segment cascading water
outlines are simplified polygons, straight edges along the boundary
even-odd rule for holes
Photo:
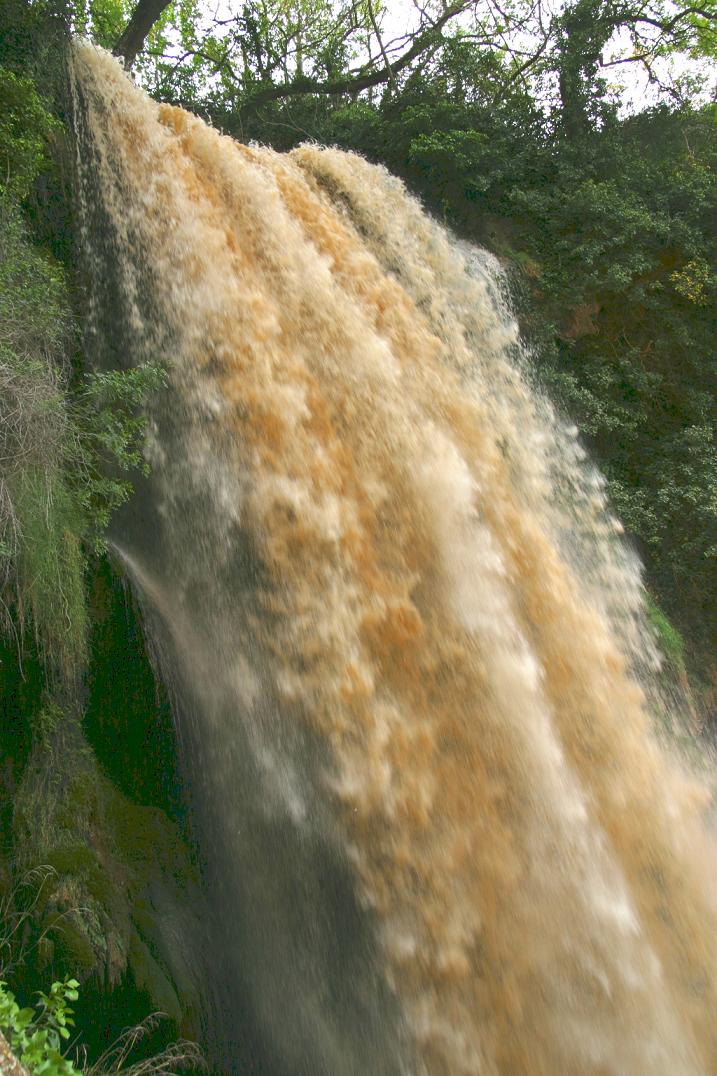
[[[79,44],[72,55],[81,236],[88,267],[90,344],[101,362],[164,361],[169,386],[150,406],[150,478],[115,527],[115,542],[143,599],[165,678],[172,687],[213,903],[223,1071],[338,1076],[345,1074],[703,1074],[717,1071],[717,942],[713,850],[700,821],[702,794],[653,739],[640,674],[649,657],[641,625],[639,580],[606,513],[600,479],[581,465],[579,448],[520,374],[514,327],[497,300],[495,270],[452,244],[394,178],[352,155],[307,145],[286,156],[237,144],[181,110],[156,104],[135,88],[108,55]]]

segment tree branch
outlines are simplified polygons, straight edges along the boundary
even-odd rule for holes
[[[368,11],[381,56],[384,62],[384,67],[388,74],[387,80],[392,88],[395,84],[394,71],[386,53],[381,34],[373,8],[372,0],[367,0]]]
[[[142,50],[145,41],[152,27],[172,0],[139,0],[126,27],[113,49],[113,54],[123,59],[125,68],[129,70],[132,66],[137,56]]]
[[[410,48],[390,64],[341,78],[322,82],[312,78],[296,79],[284,85],[267,87],[252,94],[249,104],[253,107],[275,100],[293,96],[316,94],[326,96],[354,93],[388,82],[420,56],[439,44],[441,32],[445,25],[469,6],[471,0],[460,0],[448,6],[439,18],[425,32],[417,34]]]

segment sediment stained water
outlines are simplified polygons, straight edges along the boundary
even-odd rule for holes
[[[226,1071],[327,1074],[692,1074],[717,1072],[717,949],[714,851],[699,819],[705,796],[655,740],[643,680],[654,657],[642,626],[640,577],[605,509],[601,478],[584,465],[579,446],[523,375],[514,325],[502,304],[496,265],[451,241],[395,179],[353,155],[306,145],[285,156],[231,141],[186,112],[148,100],[106,53],[78,44],[72,59],[81,237],[88,269],[88,345],[99,361],[129,365],[158,359],[168,366],[168,389],[150,404],[149,479],[113,535],[145,602],[171,684],[200,826],[225,985],[216,1022]]]

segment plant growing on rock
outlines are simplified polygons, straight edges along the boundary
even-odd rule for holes
[[[70,1037],[70,1029],[74,1024],[70,1003],[77,1000],[79,983],[75,979],[68,978],[53,983],[48,994],[38,991],[38,1000],[33,1008],[22,1008],[4,982],[0,982],[0,1029],[20,1064],[34,1076],[77,1076],[78,1071],[73,1064],[62,1052],[63,1043]]]

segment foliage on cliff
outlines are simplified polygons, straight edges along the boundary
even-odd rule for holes
[[[71,978],[64,981],[56,981],[51,985],[49,995],[39,991],[38,1000],[34,1008],[27,1007],[21,1008],[12,992],[6,989],[6,984],[0,982],[0,1028],[19,1063],[34,1076],[77,1076],[78,1071],[70,1060],[62,1054],[65,1039],[69,1038],[74,1022],[69,1002],[77,1000],[79,982]]]
[[[91,1056],[98,1058],[126,1023],[139,1020],[142,1031],[105,1055],[106,1071],[131,1070],[132,1060],[161,1050],[178,1030],[198,1036],[204,1003],[191,941],[200,935],[201,898],[192,857],[166,796],[124,796],[112,778],[112,753],[105,752],[103,770],[90,744],[98,723],[86,713],[89,682],[96,680],[103,658],[96,651],[87,587],[100,570],[105,528],[112,513],[129,495],[134,474],[142,467],[143,401],[163,383],[162,371],[153,367],[114,373],[83,368],[79,324],[72,293],[75,286],[71,211],[66,196],[61,53],[46,55],[46,44],[63,36],[49,4],[9,4],[0,31],[0,809],[0,975],[12,986],[0,991],[0,1026],[29,1072],[68,1073],[76,1070],[61,1054],[63,1000],[73,1000],[53,987],[41,1000],[41,1012],[17,1005],[12,992],[29,999],[54,979],[78,976],[86,999],[76,1019]],[[163,1054],[158,1068],[147,1061],[143,1073],[198,1067],[198,1051],[186,1047]],[[142,1021],[152,1009],[167,1013],[166,1029]],[[141,722],[158,722],[151,695]],[[119,712],[122,699],[109,701]]]

